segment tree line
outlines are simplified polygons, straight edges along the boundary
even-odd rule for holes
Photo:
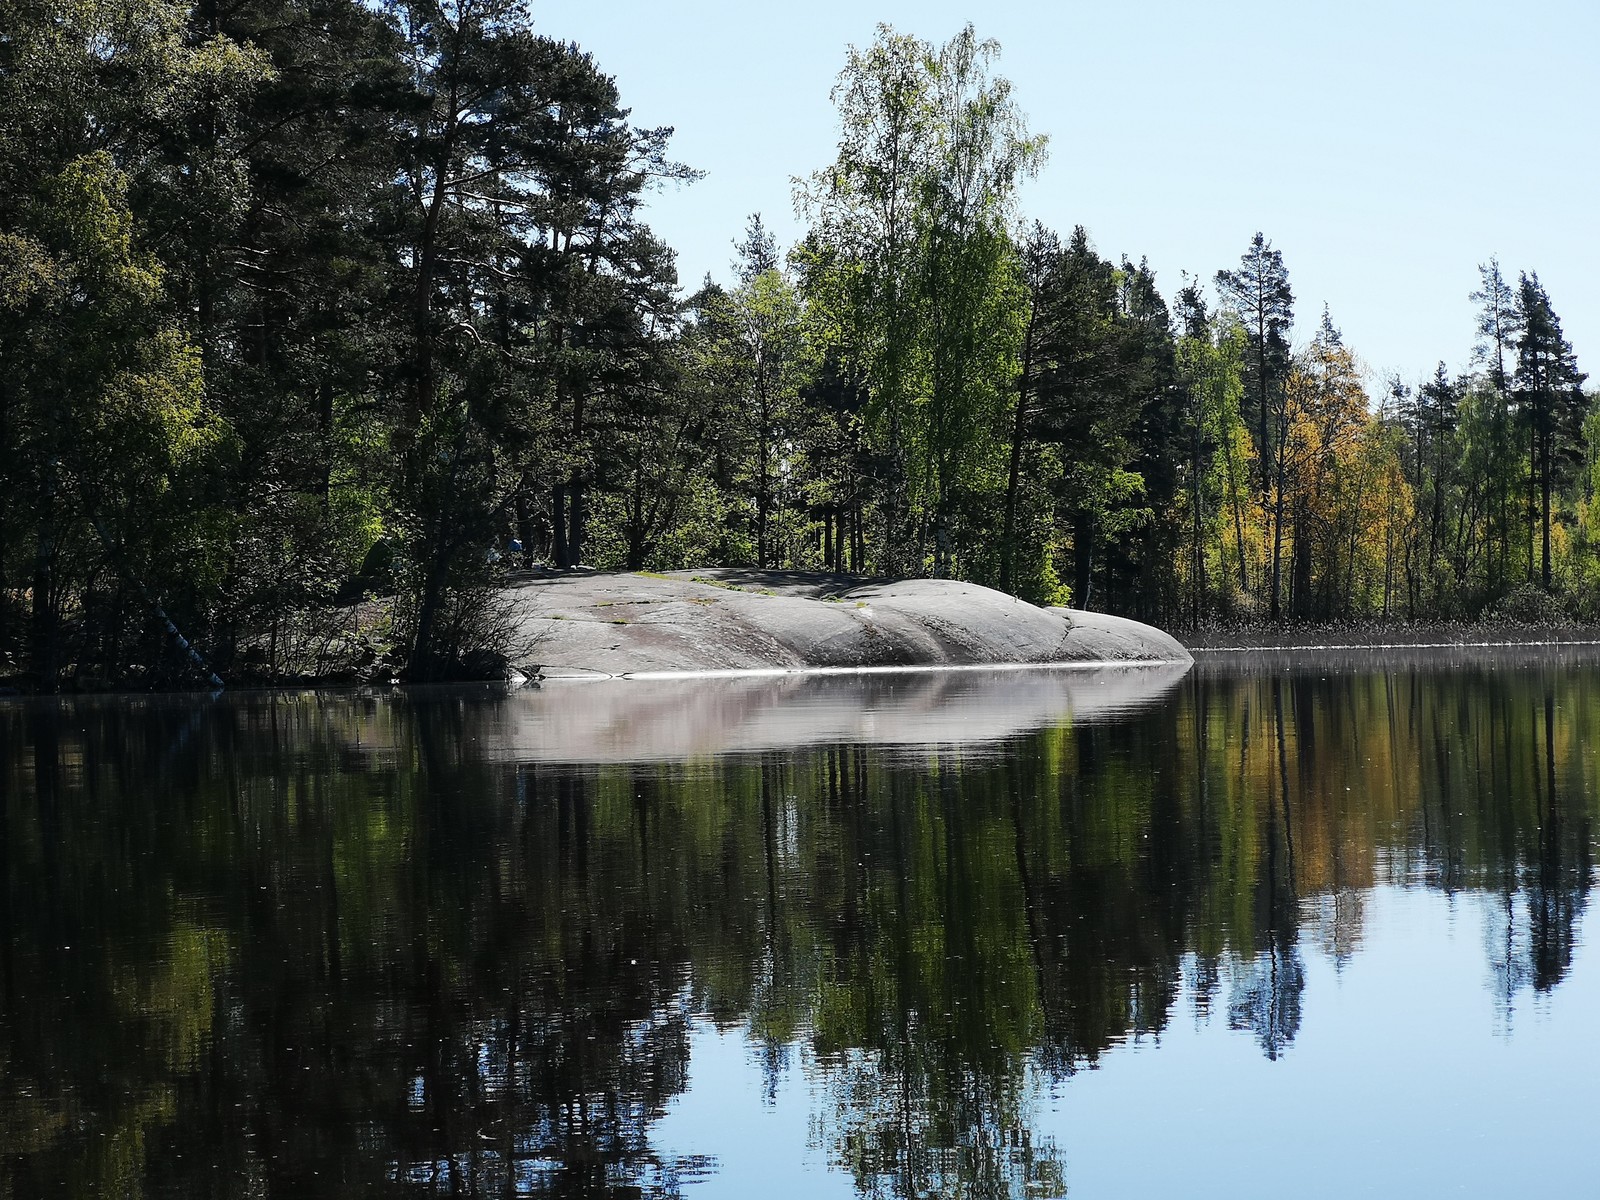
[[[632,125],[615,81],[575,45],[539,33],[519,0],[53,0],[0,0],[0,655],[35,687],[271,674],[295,619],[390,594],[396,661],[412,679],[460,675],[497,635],[494,589],[512,567],[666,569],[715,564],[969,578],[1023,595],[1183,625],[1218,619],[1470,616],[1507,604],[1581,610],[1596,575],[1592,398],[1539,277],[1482,267],[1475,368],[1368,390],[1364,371],[1328,314],[1300,344],[1283,258],[1260,233],[1211,287],[1187,278],[1169,303],[1146,264],[1102,258],[1081,227],[1064,236],[1023,219],[1016,193],[1047,153],[998,68],[999,48],[967,28],[940,46],[881,27],[871,46],[851,49],[835,86],[839,155],[795,188],[806,235],[786,249],[752,216],[726,282],[680,287],[672,253],[644,221],[649,193],[698,175],[670,155],[670,131]]]

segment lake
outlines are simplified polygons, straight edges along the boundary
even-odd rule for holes
[[[552,685],[539,689],[89,699],[0,703],[0,1196],[1117,1197],[1588,1194],[1600,1172],[1593,1092],[1600,1073],[1600,975],[1589,934],[1600,782],[1600,655],[1592,650],[1207,655],[1192,669],[983,671]]]

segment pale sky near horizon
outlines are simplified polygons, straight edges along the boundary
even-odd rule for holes
[[[792,206],[792,181],[832,162],[838,133],[829,93],[850,44],[868,45],[878,22],[938,43],[969,22],[1003,47],[999,64],[1034,131],[1051,136],[1049,163],[1021,195],[1023,214],[1065,233],[1081,223],[1105,258],[1147,258],[1169,301],[1187,271],[1208,282],[1219,268],[1232,268],[1258,228],[1282,251],[1296,300],[1296,342],[1310,338],[1324,306],[1376,378],[1396,369],[1412,383],[1442,359],[1453,372],[1470,364],[1478,264],[1497,254],[1508,277],[1536,270],[1594,388],[1600,369],[1600,0],[1311,3],[1279,0],[1005,3],[813,0],[793,6],[706,0],[532,0],[537,31],[579,44],[615,79],[637,125],[675,125],[672,156],[707,173],[703,181],[651,197],[645,220],[678,254],[680,280],[691,289],[707,273],[724,282],[747,214],[758,211],[786,246],[803,232]]]

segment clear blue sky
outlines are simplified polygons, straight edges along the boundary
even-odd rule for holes
[[[679,254],[680,279],[692,287],[707,272],[723,280],[746,215],[757,210],[787,244],[799,234],[789,182],[832,161],[837,133],[829,92],[849,44],[869,44],[877,21],[938,43],[968,22],[1003,46],[1000,65],[1035,130],[1051,135],[1050,163],[1022,195],[1024,213],[1064,233],[1082,223],[1104,256],[1147,257],[1169,299],[1187,270],[1209,280],[1219,267],[1232,267],[1257,228],[1283,252],[1297,303],[1297,341],[1310,337],[1324,305],[1373,372],[1419,377],[1441,359],[1456,370],[1470,361],[1476,265],[1496,253],[1513,281],[1519,270],[1537,270],[1594,386],[1600,371],[1600,0],[1297,2],[1293,0],[953,3],[942,0],[776,4],[647,0],[532,0],[539,31],[580,44],[614,77],[638,125],[675,125],[674,156],[708,173],[700,183],[653,198],[646,219]]]

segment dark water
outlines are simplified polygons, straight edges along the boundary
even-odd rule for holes
[[[1600,665],[1543,655],[1205,661],[1192,672],[1032,672],[551,687],[539,692],[102,701],[0,706],[0,1197],[51,1196],[1274,1196],[1595,1195],[1600,976],[1587,938],[1600,788]]]

